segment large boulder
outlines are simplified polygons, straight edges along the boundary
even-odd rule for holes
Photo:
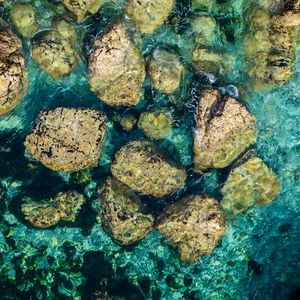
[[[226,229],[224,214],[220,205],[217,200],[209,197],[204,197],[198,195],[194,196],[188,196],[177,202],[171,204],[166,207],[163,212],[158,218],[156,227],[160,232],[168,241],[172,245],[178,248],[181,260],[188,262],[193,262],[203,255],[209,255],[218,244]]]
[[[272,170],[268,168],[260,158],[256,157],[252,157],[247,161],[232,170],[222,189],[223,198],[221,204],[228,217],[232,217],[246,210],[255,204],[262,205],[271,202],[277,197],[280,192],[280,182],[278,177]]]
[[[59,108],[49,111],[44,111],[40,114],[39,119],[29,135],[25,139],[25,147],[33,157],[52,170],[68,172],[74,172],[79,170],[96,166],[98,162],[102,145],[104,140],[106,129],[106,116],[101,112],[88,109]]]
[[[88,78],[90,86],[93,92],[95,92],[99,98],[107,104],[113,106],[132,106],[139,103],[141,96],[141,88],[145,78],[145,64],[144,59],[138,49],[130,39],[124,27],[120,24],[115,24],[109,32],[97,38],[93,47],[89,61],[89,73]]]
[[[255,143],[257,135],[256,120],[254,116],[248,112],[246,108],[233,98],[227,96],[221,95],[219,91],[211,88],[207,88],[202,92],[198,108],[197,123],[194,142],[194,166],[196,172],[204,171],[210,168],[225,168],[252,144]]]
[[[154,219],[152,215],[145,213],[140,197],[126,186],[112,178],[108,178],[100,194],[101,208],[101,216],[103,224],[106,229],[113,237],[117,242],[123,245],[128,245],[136,242],[144,238],[152,229]]]
[[[168,17],[172,11],[175,4],[175,0],[129,0],[126,10],[126,14],[129,19],[138,30],[143,33],[152,33],[163,24]]]
[[[63,4],[68,11],[73,15],[76,20],[80,22],[83,21],[88,14],[96,14],[104,3],[104,0],[63,0]]]
[[[152,57],[150,59],[148,69],[149,69],[149,73],[153,87],[158,90],[164,93],[171,94],[175,92],[178,88],[184,75],[185,69],[183,65],[180,60],[179,56],[177,54],[164,50],[155,50]]]
[[[23,213],[26,220],[36,227],[45,228],[53,226],[57,224],[61,221],[71,222],[75,222],[76,217],[81,207],[85,200],[83,195],[75,191],[72,191],[64,193],[59,193],[57,196],[46,201],[33,201],[29,199],[25,200],[21,207]]]
[[[77,45],[78,41],[75,29],[70,25],[64,21],[61,21],[54,24],[50,30],[42,33],[38,40],[33,43],[32,56],[42,70],[49,74],[56,79],[62,78],[70,73],[75,70],[79,63],[80,59],[79,50],[78,52]]]
[[[21,41],[9,30],[0,24],[0,115],[6,114],[12,110],[21,100],[25,94],[27,90],[28,80],[28,76],[24,58],[20,52],[22,47]]]
[[[186,171],[167,159],[157,147],[155,147],[153,143],[144,140],[130,141],[116,153],[114,162],[111,166],[111,171],[114,177],[132,189],[144,195],[149,195],[157,197],[161,197],[181,190],[184,186],[186,178]]]

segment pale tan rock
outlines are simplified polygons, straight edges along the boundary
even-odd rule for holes
[[[272,201],[280,194],[280,182],[278,177],[272,170],[268,168],[260,158],[256,157],[252,157],[246,162],[232,170],[222,189],[223,198],[221,204],[228,217],[232,217],[246,210],[255,204],[263,205]]]
[[[116,153],[114,162],[111,166],[112,175],[118,180],[132,189],[144,195],[151,195],[157,197],[162,197],[180,190],[183,188],[186,180],[186,171],[167,159],[157,147],[155,147],[153,143],[144,140],[130,141]]]
[[[3,115],[11,111],[21,100],[24,96],[27,90],[28,82],[28,76],[24,58],[20,52],[22,47],[21,42],[11,31],[1,26],[0,23],[0,115]]]
[[[63,4],[71,13],[78,22],[79,22],[83,21],[88,14],[96,14],[102,6],[104,2],[103,0],[63,0]]]
[[[33,157],[49,168],[56,171],[72,172],[96,166],[98,163],[102,145],[105,137],[106,127],[106,116],[101,112],[88,109],[59,108],[49,111],[45,111],[40,114],[39,119],[29,135],[27,136],[24,144],[27,150]]]
[[[164,23],[172,11],[175,4],[175,0],[129,0],[126,10],[126,15],[133,24],[140,32],[145,33],[152,33]]]
[[[128,245],[136,242],[144,238],[152,229],[154,219],[152,215],[143,212],[143,206],[139,196],[125,185],[112,178],[108,178],[100,194],[101,210],[101,216],[103,224],[106,229],[113,237],[117,242],[123,245]]]
[[[255,117],[248,112],[238,101],[233,98],[221,95],[219,91],[211,88],[206,88],[201,95],[198,108],[197,123],[194,142],[194,167],[196,172],[204,171],[210,168],[223,168],[227,166],[252,144],[256,142],[257,133]]]
[[[220,205],[215,199],[208,197],[197,196],[188,196],[177,202],[171,204],[166,207],[161,215],[158,219],[156,227],[159,231],[167,240],[170,244],[178,248],[181,260],[188,262],[193,262],[203,255],[209,255],[218,244],[226,229],[224,214]]]
[[[124,27],[120,24],[115,24],[109,32],[97,38],[92,50],[89,62],[89,73],[88,78],[91,89],[104,102],[109,105],[118,107],[121,106],[132,106],[139,103],[141,96],[141,88],[145,78],[145,63],[143,57],[137,48],[130,39]]]
[[[57,224],[61,221],[75,222],[76,217],[81,207],[84,202],[84,196],[74,191],[70,191],[72,192],[60,193],[54,198],[49,200],[39,201],[34,201],[27,199],[27,201],[23,203],[21,209],[23,213],[26,220],[36,227],[45,228],[53,226]]]

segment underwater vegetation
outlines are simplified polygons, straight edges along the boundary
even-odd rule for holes
[[[0,0],[0,299],[111,299],[266,300],[299,299],[300,291],[300,90],[299,62],[300,48],[300,0],[112,0],[38,0],[34,1]]]

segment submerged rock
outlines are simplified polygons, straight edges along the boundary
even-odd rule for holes
[[[164,23],[172,11],[175,4],[175,0],[129,0],[126,10],[126,14],[129,19],[138,30],[143,33],[152,33]]]
[[[161,215],[158,219],[156,227],[160,232],[168,241],[172,245],[178,248],[181,260],[188,262],[193,262],[203,255],[209,255],[218,244],[226,229],[224,214],[220,205],[217,200],[209,197],[197,196],[188,196],[177,202],[171,204],[166,207]]]
[[[184,186],[186,178],[186,171],[173,163],[167,160],[160,150],[151,142],[143,140],[138,140],[136,141],[132,141],[127,144],[118,151],[115,156],[115,160],[111,166],[111,172],[114,177],[134,190],[145,195],[149,195],[157,197],[161,197],[181,190]]]
[[[116,24],[109,32],[97,38],[92,50],[89,62],[89,74],[88,78],[90,86],[93,92],[95,92],[99,98],[107,104],[113,106],[132,106],[139,103],[141,96],[141,88],[145,78],[145,64],[144,59],[138,49],[129,38],[124,27],[120,24]]]
[[[40,114],[39,120],[25,140],[25,147],[33,157],[49,168],[56,171],[73,172],[83,169],[97,166],[102,145],[104,140],[106,129],[106,116],[101,112],[88,109],[59,108],[49,111],[45,111]]]
[[[145,135],[151,138],[156,139],[163,139],[170,133],[172,129],[173,119],[172,114],[170,111],[164,110],[156,110],[158,111],[143,112],[140,117],[138,124],[138,127],[144,131]]]
[[[71,13],[77,21],[81,22],[85,18],[87,14],[96,14],[104,3],[104,0],[63,0],[63,4]]]
[[[194,167],[196,172],[204,171],[210,168],[223,168],[227,166],[251,145],[256,142],[257,133],[255,117],[248,112],[238,101],[230,97],[221,95],[219,91],[211,88],[207,88],[202,92],[200,102],[198,108],[197,125],[194,142]]]
[[[215,19],[210,16],[206,15],[200,15],[195,18],[191,23],[193,32],[195,36],[195,41],[197,45],[213,45],[217,38],[217,31],[218,33],[217,25]]]
[[[0,115],[6,114],[12,110],[21,100],[25,94],[27,89],[28,81],[28,76],[24,58],[20,51],[22,47],[21,41],[9,30],[0,25]]]
[[[75,222],[76,217],[81,207],[84,202],[84,196],[75,191],[70,191],[72,192],[60,193],[54,198],[46,201],[27,201],[23,203],[21,209],[24,214],[25,219],[30,222],[33,226],[37,227],[44,228],[50,227],[56,225],[59,221]]]
[[[183,65],[180,60],[179,56],[174,53],[169,52],[165,50],[155,50],[153,56],[149,62],[149,74],[154,88],[164,93],[171,94],[175,92],[178,88],[184,75],[185,69]]]
[[[76,48],[77,42],[77,35],[75,29],[69,24],[64,21],[55,23],[49,31],[45,31],[40,37],[38,41],[33,44],[32,53],[32,57],[38,64],[41,69],[49,74],[53,77],[57,79],[67,75],[76,69],[79,63],[80,57],[79,53]]]
[[[122,126],[123,130],[127,131],[128,132],[132,130],[136,124],[137,123],[137,119],[134,115],[130,114],[127,114],[120,116],[118,120],[120,125]]]
[[[101,208],[101,215],[103,224],[107,231],[111,233],[114,239],[119,243],[123,245],[128,245],[136,242],[144,238],[152,229],[154,219],[152,215],[144,213],[141,201],[138,195],[127,187],[113,178],[109,178],[106,182],[100,194]]]
[[[34,34],[38,31],[39,27],[38,20],[38,14],[36,10],[32,5],[28,4],[17,4],[12,7],[12,8],[10,12],[13,24],[14,24],[18,31],[24,38],[28,38],[28,39],[32,38]]]
[[[253,157],[241,165],[232,170],[222,189],[223,198],[221,204],[228,217],[234,216],[246,210],[251,206],[258,203],[260,205],[268,203],[274,200],[280,194],[280,183],[279,179],[273,171],[266,166],[262,160],[257,157]]]

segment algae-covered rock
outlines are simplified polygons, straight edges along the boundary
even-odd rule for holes
[[[192,0],[192,9],[195,11],[210,11],[212,3],[212,0]]]
[[[151,231],[154,219],[151,215],[143,212],[143,206],[139,197],[136,193],[132,191],[126,186],[112,178],[108,178],[100,194],[101,208],[101,216],[103,224],[107,231],[111,233],[114,239],[119,243],[123,245],[128,245],[136,242],[142,239]]]
[[[37,227],[44,228],[50,227],[56,225],[59,221],[75,222],[76,217],[81,207],[84,202],[84,196],[75,191],[70,191],[72,192],[60,193],[55,197],[46,201],[27,201],[23,203],[21,209],[23,213],[26,220],[30,222],[33,226]]]
[[[55,110],[41,112],[39,119],[29,135],[26,137],[25,144],[26,148],[33,157],[52,170],[68,172],[74,172],[79,170],[96,166],[98,162],[102,145],[104,140],[106,129],[106,116],[101,112],[88,109],[60,108],[53,109]]]
[[[38,19],[38,14],[36,10],[32,5],[28,4],[17,4],[12,7],[12,8],[10,12],[13,24],[14,24],[20,34],[25,38],[31,39],[30,38],[37,32],[39,28]]]
[[[157,50],[153,52],[153,56],[150,60],[149,65],[149,73],[153,87],[158,90],[164,93],[171,94],[175,92],[178,88],[184,75],[185,69],[178,56],[174,53],[164,50]]]
[[[256,142],[257,133],[255,117],[248,112],[238,101],[230,97],[221,95],[219,91],[211,88],[206,88],[201,95],[200,102],[198,108],[197,125],[194,142],[194,166],[196,172],[204,171],[210,168],[223,168],[227,166],[252,144]]]
[[[209,45],[213,44],[216,40],[216,35],[218,31],[216,22],[214,18],[210,16],[206,15],[200,15],[195,18],[191,23],[193,32],[195,36],[195,42],[199,45]]]
[[[0,115],[6,114],[12,110],[21,100],[25,94],[27,89],[28,82],[28,78],[27,71],[24,58],[20,51],[22,47],[21,41],[9,30],[0,24]]]
[[[111,166],[112,175],[117,179],[139,193],[146,195],[151,195],[157,197],[161,197],[181,190],[184,186],[186,178],[186,171],[167,159],[157,147],[155,147],[153,143],[144,140],[130,141],[116,153],[114,162]]]
[[[88,14],[96,14],[104,3],[104,0],[63,0],[63,4],[71,13],[77,21],[81,22],[86,16]]]
[[[76,32],[74,28],[71,25],[64,21],[61,21],[54,24],[50,30],[42,33],[38,40],[34,42],[32,50],[32,57],[38,64],[41,69],[49,74],[53,77],[57,79],[67,75],[73,71],[78,65],[80,60],[80,56],[76,46],[78,42]]]
[[[120,117],[118,120],[123,129],[124,130],[128,132],[132,130],[136,124],[137,123],[137,119],[134,115],[130,114],[126,114],[121,116]]]
[[[130,39],[124,27],[120,24],[116,24],[109,32],[97,38],[92,50],[89,62],[89,74],[88,78],[91,89],[96,93],[99,98],[107,104],[113,106],[132,106],[138,104],[141,97],[141,87],[145,78],[145,63],[143,57],[137,48]]]
[[[139,118],[138,127],[144,131],[145,135],[151,138],[156,139],[163,139],[170,133],[172,129],[173,119],[172,114],[170,111],[166,110],[154,110],[156,111],[143,112]]]
[[[227,215],[230,217],[234,216],[246,210],[251,206],[258,203],[260,205],[268,203],[274,200],[280,192],[280,182],[278,177],[271,169],[267,167],[261,159],[257,157],[253,157],[241,165],[232,170],[222,189],[223,198],[221,204]]]
[[[138,30],[143,33],[152,33],[164,23],[172,11],[175,4],[175,0],[129,0],[126,10],[126,14],[129,19]]]
[[[177,202],[171,204],[166,207],[161,215],[158,219],[156,227],[160,232],[168,241],[172,245],[178,248],[181,260],[188,262],[194,262],[202,255],[209,255],[218,244],[226,229],[224,214],[220,205],[217,200],[209,197],[197,196],[188,196]]]

